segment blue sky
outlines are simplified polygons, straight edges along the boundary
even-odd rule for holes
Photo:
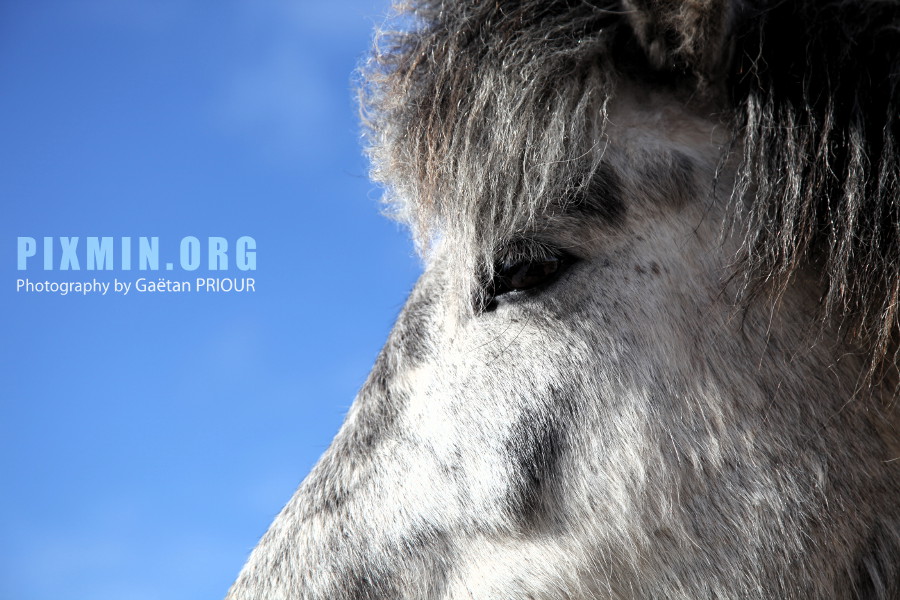
[[[6,215],[0,222],[0,299],[6,316],[0,323],[0,473],[4,479],[0,494],[0,600],[167,600],[221,598],[253,546],[336,432],[421,268],[406,231],[379,215],[378,190],[368,181],[350,78],[387,12],[387,1],[317,3],[280,0],[74,0],[0,2],[0,191]],[[187,236],[235,238],[252,235],[259,245],[256,294],[174,294],[91,297],[15,292],[17,236],[158,236],[164,246]],[[33,280],[135,279],[137,273],[27,272]]]

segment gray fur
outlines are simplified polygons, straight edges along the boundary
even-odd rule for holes
[[[900,441],[897,410],[897,288],[900,281],[896,88],[899,10],[897,2],[754,2],[634,0],[600,2],[472,1],[416,3],[412,29],[384,35],[366,71],[363,99],[374,177],[386,185],[389,203],[416,232],[427,266],[337,437],[261,541],[229,593],[228,600],[350,599],[867,599],[900,600]],[[559,254],[573,257],[557,280],[508,294],[499,282],[509,264],[540,264]],[[788,23],[796,38],[766,41]],[[801,48],[821,49],[824,54],[801,57]]]

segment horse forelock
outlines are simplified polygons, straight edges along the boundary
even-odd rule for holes
[[[375,179],[387,184],[387,200],[396,214],[412,226],[421,249],[428,249],[438,236],[460,250],[454,263],[469,272],[491,262],[487,259],[512,232],[526,229],[551,201],[576,195],[589,186],[601,162],[604,149],[602,132],[611,85],[608,57],[623,15],[616,2],[586,3],[535,2],[423,3],[412,8],[419,25],[411,30],[384,35],[382,47],[368,64],[363,99]]]
[[[607,148],[605,129],[609,103],[622,79],[672,91],[685,103],[706,99],[731,124],[739,165],[733,198],[744,243],[737,273],[751,299],[765,281],[776,292],[804,265],[815,260],[824,283],[823,316],[836,315],[872,352],[874,364],[896,362],[900,298],[900,161],[896,147],[900,129],[900,9],[895,1],[755,2],[636,0],[590,2],[421,2],[405,7],[416,25],[385,35],[364,71],[362,102],[374,178],[387,186],[386,200],[394,213],[411,226],[421,250],[442,238],[452,250],[454,267],[464,274],[489,268],[498,248],[518,231],[528,230],[551,203],[583,193],[595,180]]]

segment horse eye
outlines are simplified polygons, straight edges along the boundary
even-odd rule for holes
[[[542,259],[524,260],[500,264],[496,270],[494,278],[491,284],[490,295],[494,298],[510,292],[528,290],[549,283],[561,274],[565,267],[572,262],[567,256],[551,256]]]

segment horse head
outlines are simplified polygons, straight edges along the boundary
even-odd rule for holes
[[[900,6],[893,2],[802,1],[540,0],[433,0],[413,3],[396,31],[383,33],[364,71],[361,97],[373,177],[385,186],[388,205],[413,231],[426,268],[332,444],[266,533],[229,593],[228,600],[364,599],[900,598],[900,419],[896,410],[900,255],[900,124]]]

